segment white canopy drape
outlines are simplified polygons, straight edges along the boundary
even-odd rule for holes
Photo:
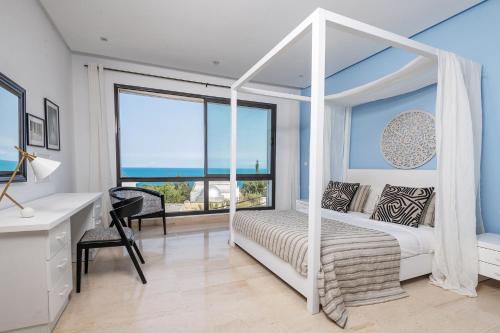
[[[332,128],[331,133],[331,139],[324,145],[328,144],[331,153],[330,160],[330,179],[337,181],[345,181],[346,173],[348,165],[347,161],[348,155],[350,132],[350,114],[351,108],[346,106],[329,103],[327,104],[327,108],[331,110],[331,124]]]
[[[481,101],[481,66],[450,53],[439,51],[438,86],[436,108],[436,131],[438,162],[438,176],[435,229],[436,245],[431,281],[436,285],[470,296],[476,296],[476,288],[478,280],[478,267],[476,231],[477,224],[482,230],[482,222],[477,203],[479,188],[482,116]]]
[[[374,101],[392,97],[417,90],[424,87],[428,86],[437,82],[437,63],[426,57],[419,56],[400,69],[383,77],[351,89],[330,95],[325,97],[325,100],[335,102],[336,104],[352,106],[368,103]]]
[[[325,105],[324,120],[324,134],[323,159],[323,190],[326,189],[329,182],[332,178],[332,171],[331,173],[332,165],[332,158],[334,154],[332,154],[332,129],[333,125],[332,123],[333,119],[332,115],[334,111],[331,105]]]

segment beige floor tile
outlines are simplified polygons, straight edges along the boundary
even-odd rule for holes
[[[431,285],[426,277],[419,278],[404,282],[403,287],[410,297],[396,301],[361,307],[348,308],[349,318],[345,329],[339,328],[322,313],[311,315],[307,312],[305,299],[272,273],[240,249],[228,247],[227,215],[209,217],[203,225],[203,218],[198,217],[192,221],[188,218],[177,219],[168,226],[169,235],[163,236],[161,226],[157,223],[143,223],[143,231],[137,233],[139,246],[147,262],[143,268],[149,283],[142,285],[124,249],[102,249],[94,261],[90,263],[89,274],[83,276],[81,293],[73,295],[54,332],[121,332],[320,332],[394,333],[401,332],[435,332],[444,333],[479,332],[500,333],[500,282],[489,280],[480,283],[477,298],[464,297]]]

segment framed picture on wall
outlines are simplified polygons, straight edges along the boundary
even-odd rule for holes
[[[45,121],[41,118],[27,113],[27,123],[26,121],[27,129],[27,144],[31,146],[40,147],[45,147]]]
[[[60,150],[60,134],[59,111],[59,106],[49,100],[50,99],[44,98],[45,116],[45,131],[46,143],[47,149],[54,150]]]

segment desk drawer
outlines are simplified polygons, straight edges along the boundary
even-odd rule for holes
[[[48,258],[49,260],[55,256],[59,251],[69,245],[71,240],[71,233],[70,224],[69,220],[63,222],[54,228],[49,231]]]
[[[51,260],[47,261],[48,283],[48,289],[49,291],[56,287],[58,281],[62,279],[67,274],[71,275],[71,249],[69,244],[59,251]]]
[[[497,265],[500,265],[500,252],[498,251],[493,250],[479,247],[478,250],[479,260],[485,262]]]
[[[479,274],[493,279],[500,280],[500,266],[480,261],[479,264]]]
[[[49,314],[50,322],[54,321],[57,317],[60,311],[65,304],[72,289],[72,280],[71,269],[67,269],[68,274],[65,274],[59,281],[53,289],[53,290],[49,291]]]
[[[93,228],[97,227],[101,227],[102,222],[102,218],[100,217],[95,217],[97,218],[93,218],[93,223],[92,221]]]
[[[101,218],[102,207],[101,204],[101,200],[98,200],[94,202],[93,207],[93,217],[96,218]]]

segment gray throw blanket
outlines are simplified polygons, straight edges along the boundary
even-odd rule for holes
[[[321,252],[321,269],[318,275],[318,290],[323,311],[340,326],[344,327],[347,321],[346,306],[356,306],[372,304],[398,299],[407,296],[400,286],[399,276],[400,264],[400,248],[397,239],[387,233],[360,227],[329,219],[322,219]],[[265,247],[281,259],[291,264],[294,269],[303,276],[307,276],[307,232],[308,218],[305,214],[295,211],[240,211],[235,214],[233,225],[235,231]]]

